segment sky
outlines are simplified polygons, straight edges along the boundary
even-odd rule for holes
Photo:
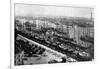
[[[15,4],[15,16],[39,16],[37,15],[44,16],[61,16],[74,17],[80,17],[91,18],[91,11],[94,10],[90,8],[86,8],[72,7],[62,7],[58,6],[60,7],[56,6],[50,6],[40,5],[36,5],[22,4]]]

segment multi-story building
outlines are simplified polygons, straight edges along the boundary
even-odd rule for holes
[[[74,34],[74,30],[73,26],[68,26],[68,28],[69,38],[74,38],[75,37]]]

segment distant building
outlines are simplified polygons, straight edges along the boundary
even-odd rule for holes
[[[75,37],[74,32],[74,28],[72,26],[68,26],[68,28],[69,38],[74,38]]]
[[[77,43],[79,43],[79,30],[77,25],[74,25],[74,38]]]
[[[41,29],[42,25],[43,25],[43,21],[39,20],[36,20],[36,29]]]
[[[56,25],[55,24],[48,21],[36,20],[36,23],[37,29],[41,29],[41,27],[47,28],[51,27],[52,28],[56,28]]]

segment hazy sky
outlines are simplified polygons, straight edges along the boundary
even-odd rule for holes
[[[34,5],[20,4],[16,4],[15,7],[15,15],[19,16],[23,16],[32,15],[30,16],[38,15],[51,16],[65,16],[78,17],[83,17],[90,18],[91,16],[91,10],[93,9],[87,8],[82,8],[68,7],[64,7],[50,6],[46,6]]]

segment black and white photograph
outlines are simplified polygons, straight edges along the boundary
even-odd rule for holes
[[[94,61],[94,8],[88,7],[81,7],[67,6],[51,5],[33,4],[15,3],[14,6],[14,66],[31,65],[41,64],[45,64],[64,63],[72,63],[83,62]]]

